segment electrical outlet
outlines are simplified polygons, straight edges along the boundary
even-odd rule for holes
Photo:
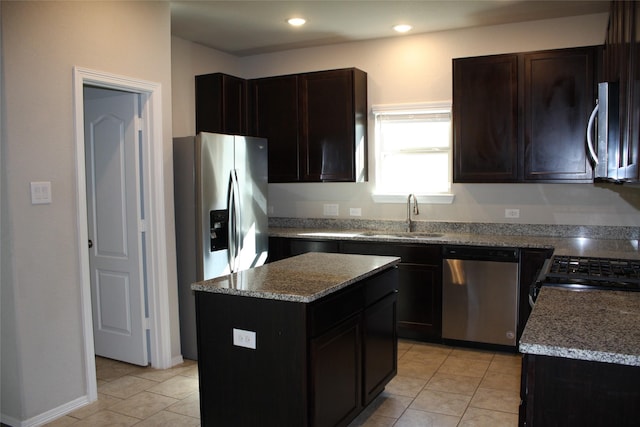
[[[256,332],[233,328],[233,345],[246,348],[252,349],[256,349]]]
[[[339,214],[339,205],[337,204],[324,204],[323,207],[323,212],[325,216],[338,216]]]
[[[361,208],[350,208],[349,211],[350,216],[362,216],[362,212]]]
[[[520,216],[520,210],[518,209],[505,209],[505,218],[519,218]]]

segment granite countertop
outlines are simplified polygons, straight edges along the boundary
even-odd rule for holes
[[[527,323],[520,341],[519,350],[524,353],[627,365],[640,366],[640,293],[605,290],[579,291],[548,287],[543,287]]]
[[[301,255],[285,259],[247,270],[192,284],[191,288],[196,291],[200,291],[288,301],[308,303],[341,289],[399,263],[400,258],[384,256],[356,255],[321,253],[307,253]]]
[[[630,238],[609,238],[546,236],[541,236],[489,233],[446,232],[397,232],[382,230],[315,229],[303,228],[282,228],[270,227],[269,236],[307,239],[346,240],[434,244],[453,244],[479,246],[492,246],[526,248],[553,249],[556,255],[588,256],[609,258],[640,259],[639,239]]]

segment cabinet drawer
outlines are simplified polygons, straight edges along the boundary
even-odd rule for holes
[[[395,256],[400,257],[402,263],[412,263],[432,265],[441,264],[441,245],[415,245],[399,243],[398,244],[388,243],[381,244],[381,243],[362,242],[344,241],[341,252],[345,253],[362,254],[369,254],[385,256]]]
[[[398,271],[397,266],[393,268],[385,271],[373,276],[365,281],[364,293],[365,295],[365,307],[367,307],[398,289]]]
[[[309,307],[309,332],[311,337],[315,337],[325,332],[334,326],[348,318],[362,311],[364,307],[364,287],[361,283],[348,288],[335,294],[330,295],[321,299]]]

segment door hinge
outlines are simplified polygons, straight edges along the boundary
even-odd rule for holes
[[[145,317],[147,318],[144,318],[144,324],[143,326],[145,330],[150,330],[151,328],[151,322],[149,317]]]
[[[135,122],[135,131],[138,132],[142,132],[143,130],[143,122],[142,118],[137,116],[134,120]]]
[[[139,231],[142,233],[147,232],[147,221],[145,220],[139,220]]]

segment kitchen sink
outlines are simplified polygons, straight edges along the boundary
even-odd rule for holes
[[[436,238],[444,236],[442,233],[420,232],[379,232],[373,231],[371,232],[366,232],[359,234],[362,236],[382,238],[401,238],[399,239],[411,238],[415,239],[422,238]]]

